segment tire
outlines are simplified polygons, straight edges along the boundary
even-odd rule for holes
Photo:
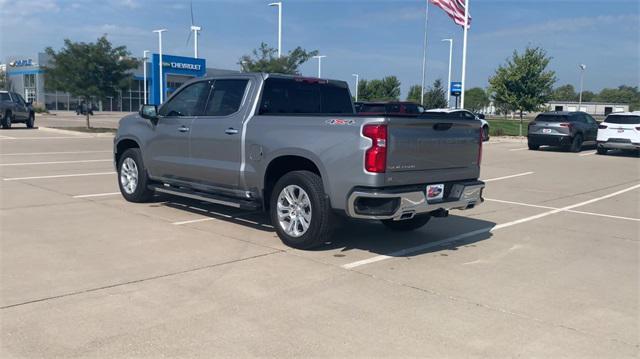
[[[410,219],[397,221],[391,220],[382,220],[381,222],[388,228],[395,231],[410,231],[418,229],[422,227],[428,223],[431,218],[431,215],[422,215],[420,216],[416,216]]]
[[[125,151],[120,158],[117,166],[118,182],[121,193],[127,201],[137,203],[143,203],[150,200],[154,192],[148,188],[149,181],[146,169],[144,166],[140,149],[136,148],[132,148]],[[131,181],[135,178],[135,184]]]
[[[596,148],[597,154],[601,155],[605,155],[609,152],[608,151],[606,148],[599,146]]]
[[[3,129],[10,129],[12,126],[13,118],[14,118],[10,111],[2,118],[1,124],[0,124]]]
[[[569,148],[569,151],[572,152],[576,153],[581,151],[582,148],[583,138],[581,134],[576,134],[572,140],[572,142]]]
[[[270,199],[270,215],[272,223],[282,242],[288,246],[299,249],[309,249],[319,246],[329,239],[332,231],[334,219],[328,196],[325,194],[321,178],[317,174],[307,171],[294,171],[286,174],[279,179],[273,188]]]
[[[487,126],[483,126],[483,142],[485,141],[489,141],[490,137],[489,131],[489,127]]]
[[[529,142],[528,145],[529,150],[537,150],[541,147],[539,146],[541,145],[533,144]]]
[[[35,115],[32,113],[30,113],[28,119],[27,118],[26,124],[27,128],[33,128],[35,123]]]

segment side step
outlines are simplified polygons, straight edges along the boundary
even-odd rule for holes
[[[225,196],[216,195],[208,193],[199,192],[181,188],[158,185],[152,185],[148,187],[156,192],[188,198],[221,205],[252,211],[260,209],[262,207],[258,202],[233,198]]]

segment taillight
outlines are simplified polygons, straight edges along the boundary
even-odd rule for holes
[[[372,146],[366,150],[364,165],[366,171],[376,173],[383,173],[386,171],[387,143],[387,125],[364,125],[362,131],[362,135],[372,140]]]
[[[480,127],[480,132],[479,130],[480,135],[479,140],[479,148],[477,162],[478,162],[478,166],[480,166],[482,159],[483,145],[484,133],[483,127]]]
[[[599,126],[598,124],[598,128],[601,129],[607,129],[607,126],[605,125],[600,124]]]
[[[640,131],[640,127],[636,127],[634,128],[638,131]]]
[[[559,125],[562,127],[566,127],[571,128],[572,126],[572,124],[570,123],[560,123]]]

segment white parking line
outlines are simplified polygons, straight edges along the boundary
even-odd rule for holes
[[[114,160],[110,159],[101,159],[99,160],[81,160],[65,161],[61,161],[39,162],[32,162],[16,163],[12,163],[0,164],[0,166],[15,166],[38,165],[44,165],[59,164],[82,163],[108,162],[112,162]]]
[[[501,224],[491,227],[484,228],[443,239],[442,240],[404,249],[385,255],[379,255],[363,260],[352,262],[341,266],[346,269],[352,269],[364,265],[381,261],[392,258],[401,257],[445,244],[457,241],[484,233],[493,232],[500,229],[509,227],[538,219],[557,213],[566,211],[609,198],[630,191],[640,188],[640,183],[631,187],[612,193],[572,205],[550,210],[546,212]]]
[[[16,181],[20,180],[43,179],[61,178],[72,177],[90,176],[107,175],[112,175],[116,173],[117,172],[99,172],[97,173],[90,173],[76,174],[60,175],[42,176],[20,177],[7,178],[3,178],[3,181]]]
[[[587,153],[579,154],[579,156],[587,156],[594,155],[598,152],[591,152]]]
[[[243,216],[255,214],[261,212],[249,212],[240,214],[233,216],[213,211],[210,211],[198,208],[198,210],[206,211],[208,213],[213,215],[236,220],[247,222],[253,224],[260,224],[260,223],[241,218]],[[204,222],[211,221],[218,219],[219,218],[205,217],[207,218],[202,218],[191,220],[180,221],[171,223],[174,225],[183,225],[187,224]],[[271,225],[262,225],[270,228],[274,228]],[[190,206],[189,208],[194,208]]]
[[[39,137],[41,136],[37,136],[33,137],[18,137],[4,138],[0,138],[1,139],[9,141],[10,140],[33,140],[48,139],[46,140],[53,139],[85,139],[100,138],[100,137],[78,136],[45,136]],[[109,139],[113,139],[110,136]]]
[[[635,221],[640,221],[640,218],[636,218],[620,216],[610,215],[599,213],[581,211],[571,210],[566,210],[565,212],[588,215],[603,217],[609,218],[626,220]],[[537,208],[550,209],[554,210],[560,208],[525,203],[509,201],[485,198],[486,201],[516,205]]]
[[[535,172],[526,172],[522,173],[520,173],[501,177],[486,179],[481,180],[485,182],[489,182],[507,179],[524,176],[533,174]]]
[[[16,138],[8,136],[0,135],[0,139],[7,139],[11,140]]]
[[[97,153],[111,153],[114,151],[64,151],[62,152],[32,152],[14,153],[0,154],[0,156],[13,156],[34,155],[47,155],[68,154],[76,154]]]
[[[97,197],[110,196],[119,195],[122,193],[118,192],[112,192],[108,193],[104,193],[92,194],[78,195],[72,197],[74,198],[90,198]]]
[[[518,151],[527,150],[530,148],[526,147],[525,147],[523,148],[510,149],[507,151]]]

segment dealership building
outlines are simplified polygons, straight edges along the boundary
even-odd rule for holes
[[[6,62],[6,72],[12,91],[22,94],[25,99],[44,106],[50,110],[75,110],[81,100],[67,93],[48,89],[46,85],[45,72],[45,67],[50,66],[50,57],[44,53],[39,53],[36,58],[24,56],[10,56]],[[142,62],[138,68],[131,71],[132,76],[126,88],[115,90],[113,96],[92,99],[92,101],[100,111],[116,111],[135,112],[143,102],[158,104],[160,97],[160,81],[159,54],[152,54],[147,63],[147,91],[148,100],[144,102],[144,70]],[[206,68],[206,59],[169,55],[163,55],[162,80],[165,99],[184,83],[192,78],[233,73],[238,71],[210,68]]]

